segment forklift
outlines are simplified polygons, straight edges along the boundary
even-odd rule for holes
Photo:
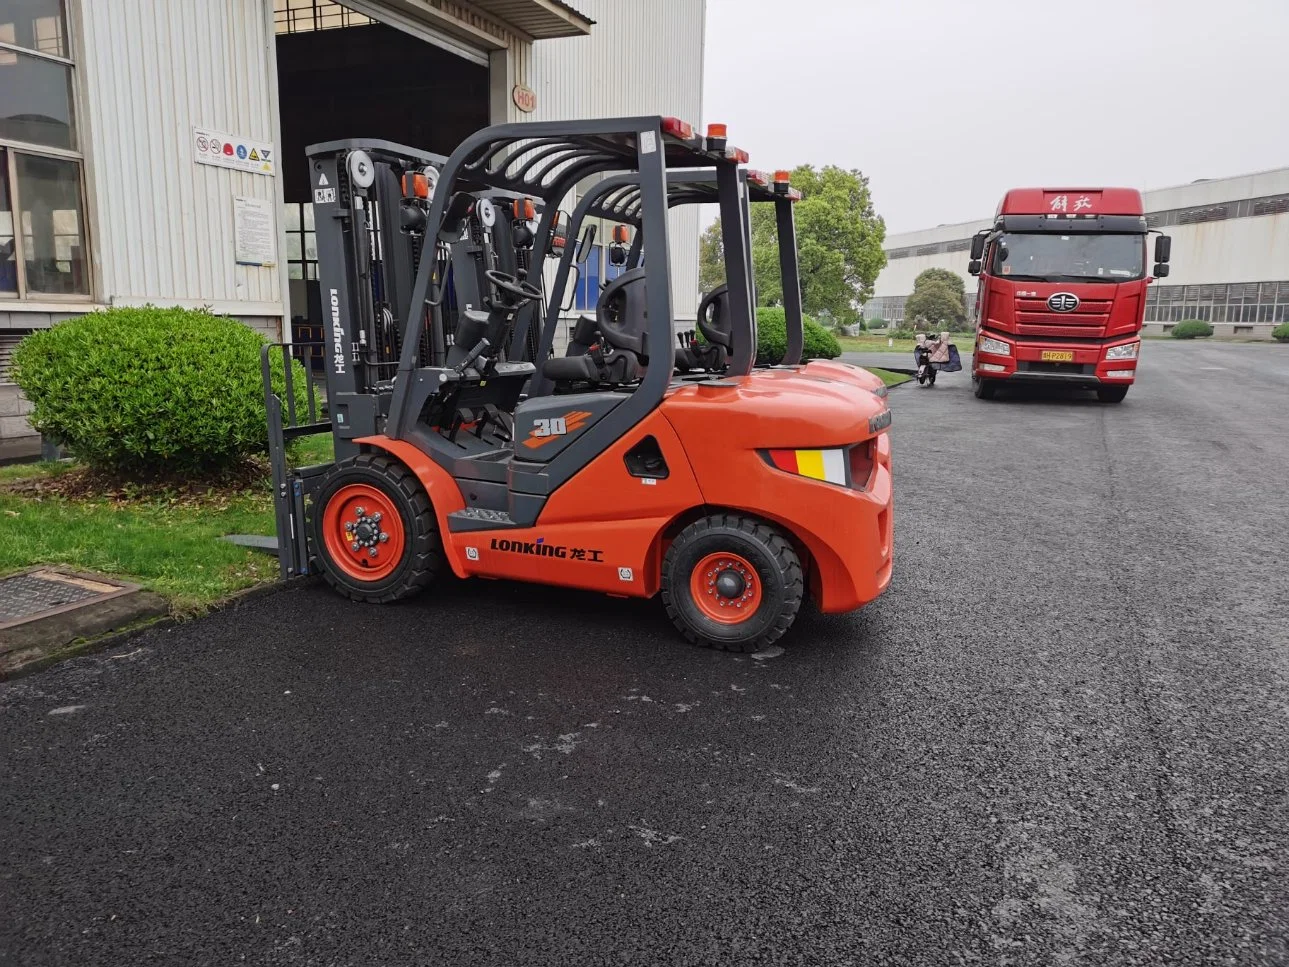
[[[848,612],[877,598],[889,584],[892,564],[892,487],[886,401],[858,386],[791,367],[755,370],[755,328],[740,152],[713,126],[705,137],[677,118],[643,117],[498,125],[476,132],[444,160],[385,142],[333,142],[308,148],[325,325],[326,417],[312,405],[301,415],[289,382],[283,397],[265,380],[280,559],[284,576],[319,573],[335,590],[359,602],[394,602],[427,589],[446,568],[457,576],[511,579],[631,597],[659,597],[678,630],[695,644],[740,651],[759,651],[788,631],[807,592],[823,612]],[[603,174],[630,178],[639,193],[638,231],[648,240],[648,263],[627,271],[598,294],[595,378],[566,392],[542,391],[566,380],[558,358],[543,355],[560,289],[546,292],[544,266],[571,246],[568,215],[558,207],[578,184]],[[671,175],[710,170],[726,231],[727,291],[732,353],[726,365],[674,378],[678,346],[673,334],[667,216]],[[331,432],[334,462],[288,470],[285,449],[292,438]],[[299,353],[281,345],[265,349],[265,373],[271,352]]]

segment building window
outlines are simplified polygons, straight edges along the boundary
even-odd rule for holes
[[[600,291],[601,265],[602,246],[597,244],[590,247],[585,263],[581,267],[581,273],[577,285],[574,307],[579,310],[594,310],[598,302]]]
[[[88,298],[90,285],[84,214],[82,164],[74,107],[72,63],[63,0],[0,0],[0,298]]]
[[[313,204],[309,203],[300,204],[290,203],[285,206],[286,248],[288,275],[289,279],[303,279],[316,280],[318,276],[318,261]]]

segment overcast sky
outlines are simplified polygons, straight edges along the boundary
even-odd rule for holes
[[[1150,189],[1289,165],[1289,0],[740,0],[708,0],[703,119],[729,123],[731,142],[750,150],[752,166],[770,169],[808,163],[860,168],[869,177],[877,210],[891,233],[989,217],[1006,188],[1027,185],[1120,184]]]

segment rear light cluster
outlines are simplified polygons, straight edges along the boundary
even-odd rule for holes
[[[866,490],[870,485],[878,455],[878,438],[874,437],[850,447],[814,450],[778,449],[765,451],[765,456],[774,467],[788,473],[857,490]]]
[[[692,140],[694,136],[693,126],[689,123],[673,117],[666,117],[662,119],[661,126],[662,133],[686,141]]]

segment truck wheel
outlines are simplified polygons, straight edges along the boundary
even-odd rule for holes
[[[407,597],[427,586],[440,568],[442,548],[431,503],[414,474],[396,460],[382,455],[363,454],[332,469],[311,507],[311,537],[323,578],[336,590],[353,600],[383,604]]]
[[[997,388],[996,381],[977,376],[973,376],[973,392],[975,397],[979,399],[989,400],[994,398]]]
[[[793,623],[805,592],[801,563],[791,544],[777,529],[758,519],[732,514],[714,514],[690,524],[675,539],[664,557],[660,592],[669,617],[688,640],[697,645],[739,652],[756,652],[778,639]]]
[[[1111,385],[1109,386],[1099,386],[1096,391],[1099,401],[1105,403],[1118,403],[1124,400],[1128,392],[1129,385]]]

